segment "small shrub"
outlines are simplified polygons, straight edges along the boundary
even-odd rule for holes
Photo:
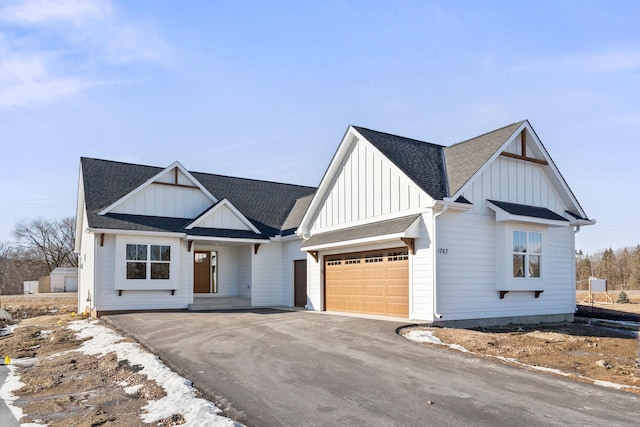
[[[630,301],[626,293],[622,290],[618,295],[616,302],[618,304],[623,304],[630,303]]]

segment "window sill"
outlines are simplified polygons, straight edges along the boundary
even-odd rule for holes
[[[118,289],[118,296],[122,296],[123,291],[128,290],[132,290],[130,289]],[[169,289],[170,292],[172,296],[175,295],[176,289]],[[159,289],[150,289],[153,290],[157,290]],[[164,290],[165,289],[161,289],[159,290]],[[148,288],[147,290],[149,290]]]
[[[510,290],[499,290],[499,297],[500,299],[504,299],[505,295],[510,292],[533,292],[534,294],[534,298],[539,298],[540,294],[541,294],[545,291],[541,290],[525,290],[514,289]]]

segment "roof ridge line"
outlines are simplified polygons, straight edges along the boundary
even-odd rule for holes
[[[525,122],[529,120],[525,119],[524,120],[518,121],[501,127],[490,131],[485,132],[481,134],[467,139],[453,144],[445,147],[446,148],[450,148],[470,141],[487,135],[507,128],[516,124],[520,124]]]
[[[375,132],[381,134],[387,135],[398,138],[402,138],[408,140],[417,142],[434,146],[443,148],[447,148],[444,145],[416,139],[414,138],[407,137],[400,135],[394,134],[387,132],[380,131],[368,128],[362,126],[350,125],[352,127],[357,130],[360,129],[364,129],[371,132]]]
[[[296,184],[291,183],[279,182],[271,180],[265,180],[250,178],[241,177],[211,173],[194,171],[187,169],[190,174],[197,174],[242,180],[275,184],[291,186],[301,188],[316,189],[316,187]],[[137,166],[149,168],[153,168],[162,170],[166,169],[170,165],[162,167],[163,166],[156,166],[138,163],[125,162],[121,161],[88,157],[80,156],[81,160],[93,160],[97,161],[130,166]]]

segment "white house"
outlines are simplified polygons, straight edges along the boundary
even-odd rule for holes
[[[385,315],[446,324],[482,324],[571,320],[575,311],[575,282],[574,235],[582,225],[594,224],[585,213],[528,121],[522,121],[448,147],[433,144],[353,126],[348,128],[296,232],[305,239],[301,249],[307,252],[309,309]]]
[[[81,158],[78,198],[76,251],[79,255],[79,310],[99,314],[106,311],[214,307],[209,303],[225,303],[229,306],[298,306],[313,310],[383,315],[444,324],[480,324],[571,320],[575,310],[574,233],[595,222],[588,218],[528,121],[522,121],[448,147],[357,127],[349,127],[317,189],[309,187],[190,172],[177,162],[165,168]]]
[[[300,251],[301,239],[294,233],[316,188],[200,173],[189,172],[178,162],[163,168],[86,158],[82,158],[80,166],[75,249],[79,256],[78,310],[98,315],[106,311],[162,309],[185,309],[193,306],[214,308],[221,306],[209,303],[223,303],[230,306],[290,306],[306,304],[306,255]]]

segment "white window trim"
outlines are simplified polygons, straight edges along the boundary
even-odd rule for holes
[[[501,291],[545,291],[545,277],[547,272],[545,267],[544,254],[549,253],[546,247],[547,239],[547,227],[519,222],[496,222],[496,257],[497,261],[496,270],[496,290]],[[525,277],[513,277],[513,255],[515,254],[513,246],[513,231],[519,231],[540,233],[542,249],[541,248],[540,277],[528,277],[528,270]],[[527,271],[529,264],[525,264]]]
[[[114,290],[175,290],[180,288],[180,272],[181,244],[186,244],[176,239],[160,238],[144,238],[127,235],[117,235],[114,257],[114,270],[115,275],[114,286]],[[146,279],[127,279],[126,272],[127,263],[126,250],[128,244],[147,245],[147,260],[139,260],[146,263]],[[169,263],[169,279],[151,279],[151,263]],[[151,246],[170,246],[170,261],[151,261]]]
[[[514,228],[512,231],[512,268],[511,270],[512,278],[518,280],[540,280],[543,272],[543,234],[542,232],[537,230],[533,231],[531,230]],[[524,276],[517,276],[513,275],[513,256],[520,255],[524,256]],[[514,251],[513,233],[520,232],[525,233],[525,251],[523,252]],[[540,275],[538,276],[531,277],[529,268],[530,264],[530,256],[540,256],[540,266],[539,264]],[[540,252],[531,252],[529,244],[530,240],[530,235],[534,233],[540,235],[541,243]]]

